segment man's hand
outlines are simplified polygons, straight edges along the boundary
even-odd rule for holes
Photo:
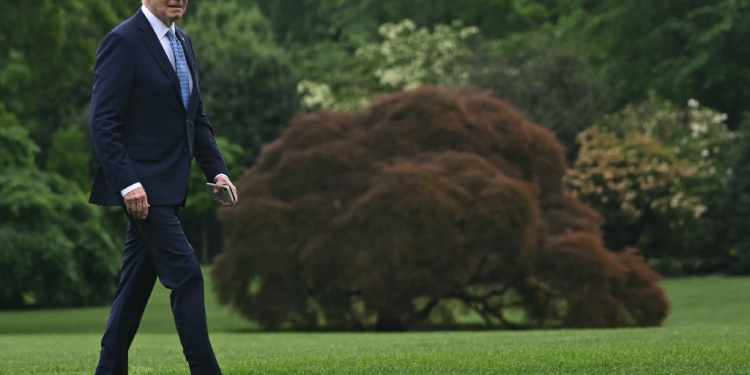
[[[235,187],[227,177],[223,175],[221,175],[216,179],[214,193],[218,193],[223,185],[229,186],[232,192],[235,199],[235,205],[238,201],[238,196],[237,191]],[[221,205],[225,207],[230,207],[234,205],[231,203],[225,202],[219,198],[215,198]]]
[[[124,197],[124,201],[126,206],[127,212],[136,219],[143,220],[147,219],[148,213],[148,208],[151,206],[148,204],[146,192],[143,187],[139,187],[129,193]]]

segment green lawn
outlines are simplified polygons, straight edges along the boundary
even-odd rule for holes
[[[109,306],[103,307],[66,310],[48,310],[24,312],[0,312],[0,335],[7,334],[44,334],[91,333],[101,334],[106,326],[109,310]],[[168,290],[157,282],[142,321],[139,332],[152,333],[176,333],[176,329],[173,323]],[[206,307],[210,328],[214,331],[244,332],[256,329],[257,326],[245,320],[227,307],[218,306],[213,295],[210,277],[208,269],[203,269],[206,285]]]
[[[278,334],[244,333],[255,328],[209,298],[207,308],[214,347],[225,374],[595,374],[750,374],[750,301],[746,296],[750,286],[749,278],[667,280],[663,283],[673,304],[673,312],[663,328],[646,329],[510,332],[471,332],[384,334]],[[98,342],[109,311],[105,308],[54,311],[0,313],[0,374],[92,374],[98,356]],[[167,292],[160,287],[155,291],[144,319],[144,324],[131,349],[131,374],[188,374],[171,318]]]

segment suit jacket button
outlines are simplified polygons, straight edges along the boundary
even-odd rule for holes
[[[183,149],[185,150],[183,150],[185,154],[189,154],[189,150],[186,146],[186,148]]]

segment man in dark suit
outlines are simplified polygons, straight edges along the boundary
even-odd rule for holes
[[[176,216],[178,208],[185,205],[192,157],[196,160],[208,180],[220,186],[229,185],[237,198],[236,190],[229,179],[226,165],[214,139],[212,126],[204,113],[197,67],[190,38],[173,24],[184,15],[188,0],[143,0],[143,5],[138,12],[107,35],[101,44],[96,59],[90,121],[90,129],[101,166],[96,175],[90,199],[90,203],[107,206],[123,206],[129,219],[121,278],[101,346],[100,358],[96,374],[127,374],[128,351],[157,278],[171,291],[171,304],[178,333],[192,374],[221,374],[208,335],[204,302],[203,276],[192,247],[187,241]],[[229,202],[218,202],[229,207]]]

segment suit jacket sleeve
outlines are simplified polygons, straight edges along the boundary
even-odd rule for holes
[[[204,108],[200,92],[198,94],[198,103],[194,125],[195,125],[195,137],[194,152],[195,160],[209,182],[214,182],[215,177],[220,174],[229,175],[225,162],[215,140],[214,135],[213,128],[207,116],[204,112]],[[188,40],[193,58],[195,56],[190,38],[188,36]],[[200,82],[198,73],[196,70],[196,76]]]
[[[110,182],[113,189],[119,191],[138,182],[138,177],[133,169],[131,160],[125,149],[121,134],[122,129],[135,74],[135,63],[126,40],[120,35],[113,32],[106,36],[102,42],[98,51],[94,71],[94,82],[89,122],[90,129],[97,154],[101,165]]]

